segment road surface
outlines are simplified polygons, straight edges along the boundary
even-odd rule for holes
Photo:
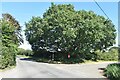
[[[19,58],[17,58],[17,66],[13,69],[2,72],[0,72],[0,77],[5,78],[104,78],[104,75],[103,77],[99,70],[99,68],[104,68],[108,65],[106,64],[110,64],[108,62],[106,63],[102,63],[90,64],[92,63],[84,64],[56,64],[40,63],[36,62],[27,60],[22,60]]]

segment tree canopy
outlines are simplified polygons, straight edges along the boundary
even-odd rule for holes
[[[23,39],[21,33],[21,27],[19,23],[13,16],[8,13],[4,13],[3,15],[2,13],[2,19],[6,21],[10,24],[16,28],[16,30],[14,31],[17,36],[16,35],[16,40],[19,40],[16,42],[20,44],[23,43]],[[14,37],[15,37],[15,36],[14,35]]]
[[[75,10],[73,5],[69,4],[61,4],[57,5],[53,3],[52,3],[48,10],[44,13],[42,18],[40,17],[32,17],[32,19],[28,22],[26,23],[26,27],[25,34],[27,39],[31,45],[33,50],[33,51],[37,51],[44,50],[50,52],[61,52],[73,54],[86,54],[91,53],[97,50],[104,50],[113,45],[114,43],[115,45],[116,32],[115,27],[111,20],[109,20],[102,16],[96,14],[92,11],[79,10],[77,11]]]

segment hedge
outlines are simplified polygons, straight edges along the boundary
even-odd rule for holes
[[[4,69],[11,66],[15,66],[16,64],[16,53],[15,55],[16,51],[11,47],[7,48],[8,47],[2,47],[2,55],[0,59],[0,69]]]

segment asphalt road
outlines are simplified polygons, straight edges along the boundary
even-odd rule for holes
[[[102,63],[90,64],[92,63],[88,64],[70,64],[72,65],[68,64],[55,64],[41,63],[25,60],[20,60],[20,58],[17,58],[17,66],[13,69],[2,72],[0,72],[0,77],[3,78],[104,78],[104,75],[103,77],[99,70],[99,68],[104,68],[108,65],[106,64],[110,64],[108,62],[106,63]]]

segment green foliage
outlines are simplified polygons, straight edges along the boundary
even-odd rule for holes
[[[15,31],[16,36],[13,37],[16,38],[17,42],[16,40],[16,44],[23,43],[23,39],[21,33],[21,27],[19,23],[13,16],[8,13],[4,13],[3,15],[2,13],[2,18],[8,22],[9,22],[10,25],[11,23],[12,27],[13,25],[16,30]]]
[[[15,28],[10,24],[6,21],[3,20],[1,23],[2,25],[2,52],[1,50],[2,54],[1,55],[0,68],[3,69],[9,66],[15,65],[16,61],[15,63],[15,55],[17,54],[15,54],[17,50],[17,46],[15,41],[17,40],[14,39],[15,33],[14,35]]]
[[[2,69],[12,66],[16,65],[16,58],[17,48],[19,45],[19,38],[17,38],[18,36],[16,33],[17,30],[18,32],[18,26],[14,24],[19,23],[13,18],[12,17],[9,13],[9,16],[11,17],[6,17],[5,15],[1,16],[4,18],[0,19],[0,24],[1,26],[0,27],[2,31],[1,32],[1,43],[0,41],[1,46],[0,47],[1,47],[0,54],[0,69]],[[12,22],[13,21],[15,22]]]
[[[107,77],[111,80],[119,80],[120,78],[120,64],[115,64],[117,63],[108,65],[104,72],[106,77]]]
[[[34,53],[30,50],[25,50],[21,48],[19,48],[17,54],[19,55],[32,56],[33,54]]]
[[[112,48],[107,52],[103,52],[99,51],[99,50],[95,52],[96,56],[97,61],[98,60],[111,61],[118,61],[118,48],[116,49],[112,49]]]
[[[110,20],[106,19],[102,16],[96,14],[92,11],[86,11],[82,10],[78,11],[74,10],[74,6],[70,4],[66,5],[67,4],[62,4],[56,5],[52,3],[51,7],[43,14],[43,18],[38,17],[34,17],[27,23],[26,24],[26,28],[25,33],[27,41],[28,40],[32,47],[33,51],[37,54],[39,54],[41,50],[44,50],[48,52],[53,52],[57,53],[60,52],[67,55],[68,53],[71,55],[75,54],[80,55],[78,58],[85,59],[90,59],[86,56],[88,55],[91,55],[92,52],[93,53],[97,50],[102,50],[106,49],[111,46],[115,43],[116,31],[113,24]],[[92,55],[94,58],[95,56],[92,54]]]
[[[2,50],[2,56],[0,62],[0,69],[2,69],[12,66],[16,65],[16,53],[14,49],[15,48],[9,47],[10,48],[6,47],[3,47]]]

